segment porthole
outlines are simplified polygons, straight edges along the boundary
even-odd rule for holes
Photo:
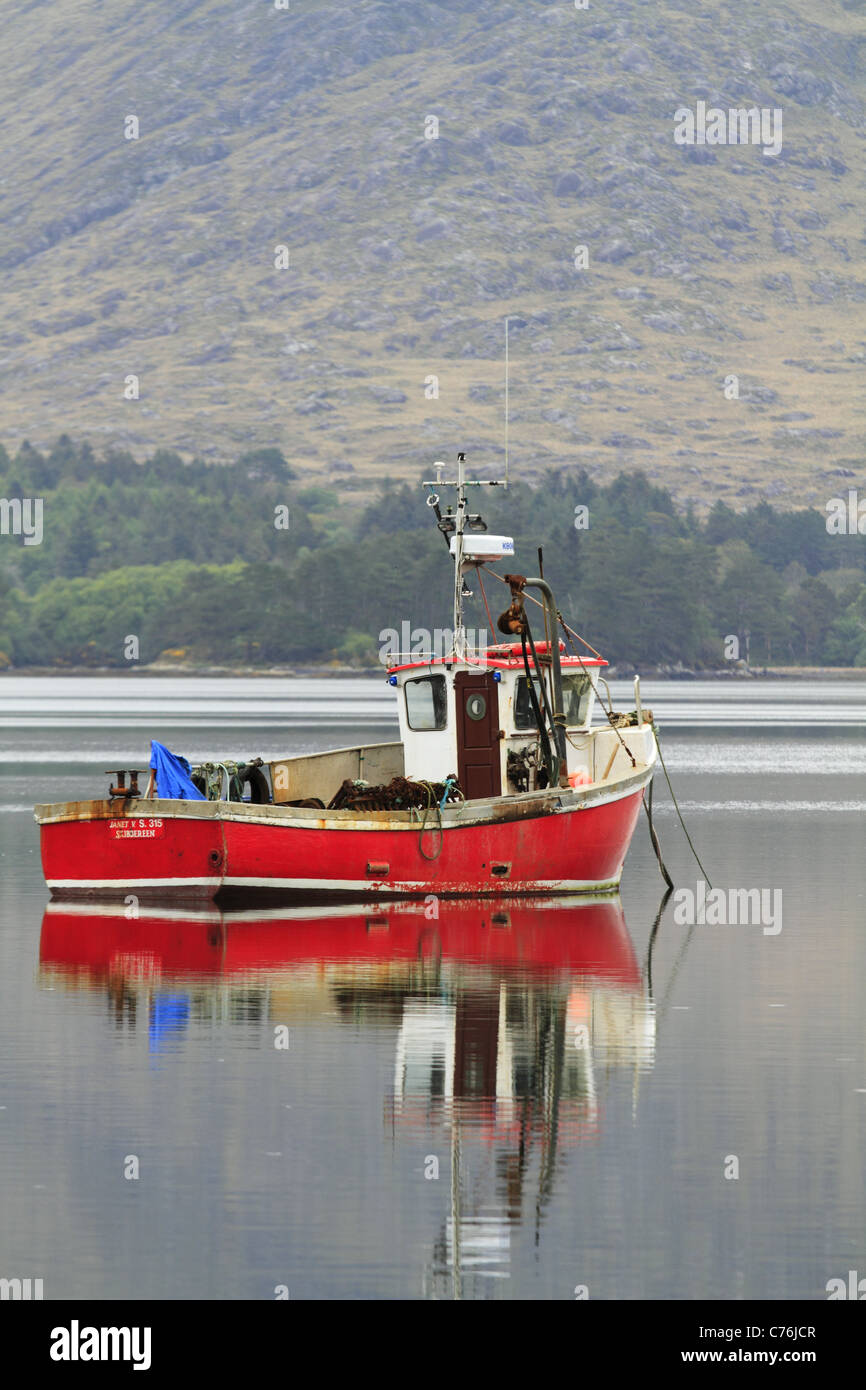
[[[485,696],[477,692],[474,692],[468,695],[466,702],[466,712],[469,718],[475,721],[479,721],[485,718],[487,711],[487,702]]]

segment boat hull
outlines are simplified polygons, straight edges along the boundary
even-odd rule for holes
[[[616,890],[651,770],[646,768],[612,789],[552,792],[462,804],[421,821],[407,813],[326,812],[219,802],[131,801],[122,806],[104,801],[38,807],[43,867],[48,886],[55,897],[113,899],[129,894],[147,900],[174,898],[223,901],[256,893],[278,901],[342,896],[396,897],[574,893]]]

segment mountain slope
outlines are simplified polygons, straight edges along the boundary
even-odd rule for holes
[[[421,464],[465,448],[478,466],[502,465],[504,316],[511,322],[511,465],[523,478],[563,462],[602,477],[637,465],[701,509],[717,497],[818,503],[863,477],[866,284],[863,169],[865,5],[799,0],[760,6],[619,0],[578,11],[566,1],[291,2],[287,13],[266,0],[60,0],[19,5],[3,18],[0,246],[4,308],[0,340],[0,440],[46,442],[65,430],[142,449],[164,444],[218,459],[259,444],[278,444],[301,470],[354,469],[360,481],[416,474]],[[756,147],[675,145],[674,110],[697,104],[782,108],[785,137],[777,159]],[[123,399],[129,374],[139,377],[140,399]],[[739,399],[725,399],[724,381],[739,377]],[[128,116],[139,119],[139,139],[123,138]],[[288,247],[288,269],[274,268],[278,245]],[[587,246],[588,268],[575,268],[578,245]]]

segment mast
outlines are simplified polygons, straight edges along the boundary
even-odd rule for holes
[[[423,480],[422,485],[430,490],[427,502],[434,510],[439,525],[449,546],[453,548],[454,570],[453,611],[453,652],[459,658],[466,657],[466,643],[463,615],[464,598],[472,596],[465,584],[464,567],[467,563],[466,556],[465,534],[468,526],[471,531],[488,529],[479,516],[470,516],[467,510],[467,488],[476,488],[507,486],[505,479],[467,479],[465,475],[465,453],[459,452],[456,478],[443,479],[442,472],[446,465],[438,460],[433,466],[436,472],[435,480]],[[432,490],[452,486],[457,492],[456,510],[452,517],[450,506],[444,518],[440,509],[438,492]],[[480,563],[470,546],[470,564]],[[506,552],[498,552],[483,558],[498,559]],[[511,550],[507,553],[513,553],[513,543],[508,539]]]

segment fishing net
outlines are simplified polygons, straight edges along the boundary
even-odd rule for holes
[[[387,785],[372,786],[366,782],[348,779],[344,781],[329,804],[328,809],[351,809],[360,811],[424,809],[446,802],[455,802],[465,798],[457,780],[450,778],[444,783],[420,781],[413,781],[401,776],[395,776]]]

